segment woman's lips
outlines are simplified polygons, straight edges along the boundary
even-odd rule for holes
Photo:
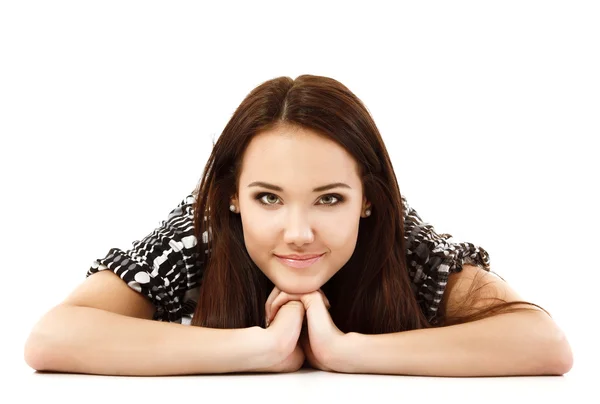
[[[295,268],[306,268],[312,265],[318,261],[322,258],[324,254],[321,255],[315,258],[303,260],[284,258],[277,256],[275,256],[280,262],[290,267]]]

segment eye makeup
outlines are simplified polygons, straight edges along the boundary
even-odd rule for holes
[[[326,194],[319,199],[323,199],[325,197],[332,197],[336,199],[336,201],[332,203],[322,203],[318,205],[329,207],[333,207],[338,205],[345,201],[345,199],[342,195],[338,194]],[[276,194],[264,192],[262,192],[255,195],[254,199],[258,200],[262,205],[269,206],[274,206],[276,203],[269,203],[263,202],[262,198],[265,196],[272,195],[280,199]]]

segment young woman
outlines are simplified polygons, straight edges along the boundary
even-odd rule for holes
[[[161,225],[126,252],[114,247],[88,270],[86,279],[66,300],[43,316],[33,329],[25,346],[25,359],[34,369],[111,375],[161,375],[242,372],[292,372],[306,364],[321,370],[341,372],[458,376],[564,374],[573,365],[570,345],[549,314],[537,305],[522,301],[514,290],[499,277],[491,275],[487,251],[470,243],[449,242],[450,234],[437,234],[431,225],[424,223],[400,192],[390,159],[375,123],[360,100],[336,79],[304,74],[294,80],[285,76],[262,83],[244,99],[215,144],[198,187],[184,198]]]

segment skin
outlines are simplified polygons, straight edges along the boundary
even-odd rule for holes
[[[282,291],[291,294],[304,294],[316,291],[332,277],[352,256],[357,241],[360,218],[366,217],[365,210],[371,206],[364,196],[356,161],[343,147],[311,130],[284,125],[256,134],[244,152],[237,194],[230,199],[242,221],[245,245],[250,256],[263,273]],[[274,255],[303,254],[318,254],[325,253],[321,260],[307,268],[299,269],[292,268],[280,262]],[[313,188],[339,182],[347,184],[350,188],[338,187],[314,193]],[[280,186],[284,191],[277,191],[261,186],[248,186],[257,181]]]

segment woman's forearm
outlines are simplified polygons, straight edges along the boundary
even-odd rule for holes
[[[66,305],[59,305],[47,313],[34,327],[25,346],[25,360],[34,370],[111,375],[129,375],[148,376],[217,373],[244,372],[268,366],[276,360],[268,339],[264,338],[260,326],[241,329],[213,329],[130,317],[94,308]]]
[[[338,359],[340,371],[351,373],[374,373],[431,376],[487,376],[532,375],[558,375],[568,372],[571,366],[571,357],[570,348],[562,333],[545,313],[528,313],[507,313],[468,323],[438,328],[412,330],[404,332],[374,335],[350,333]]]

